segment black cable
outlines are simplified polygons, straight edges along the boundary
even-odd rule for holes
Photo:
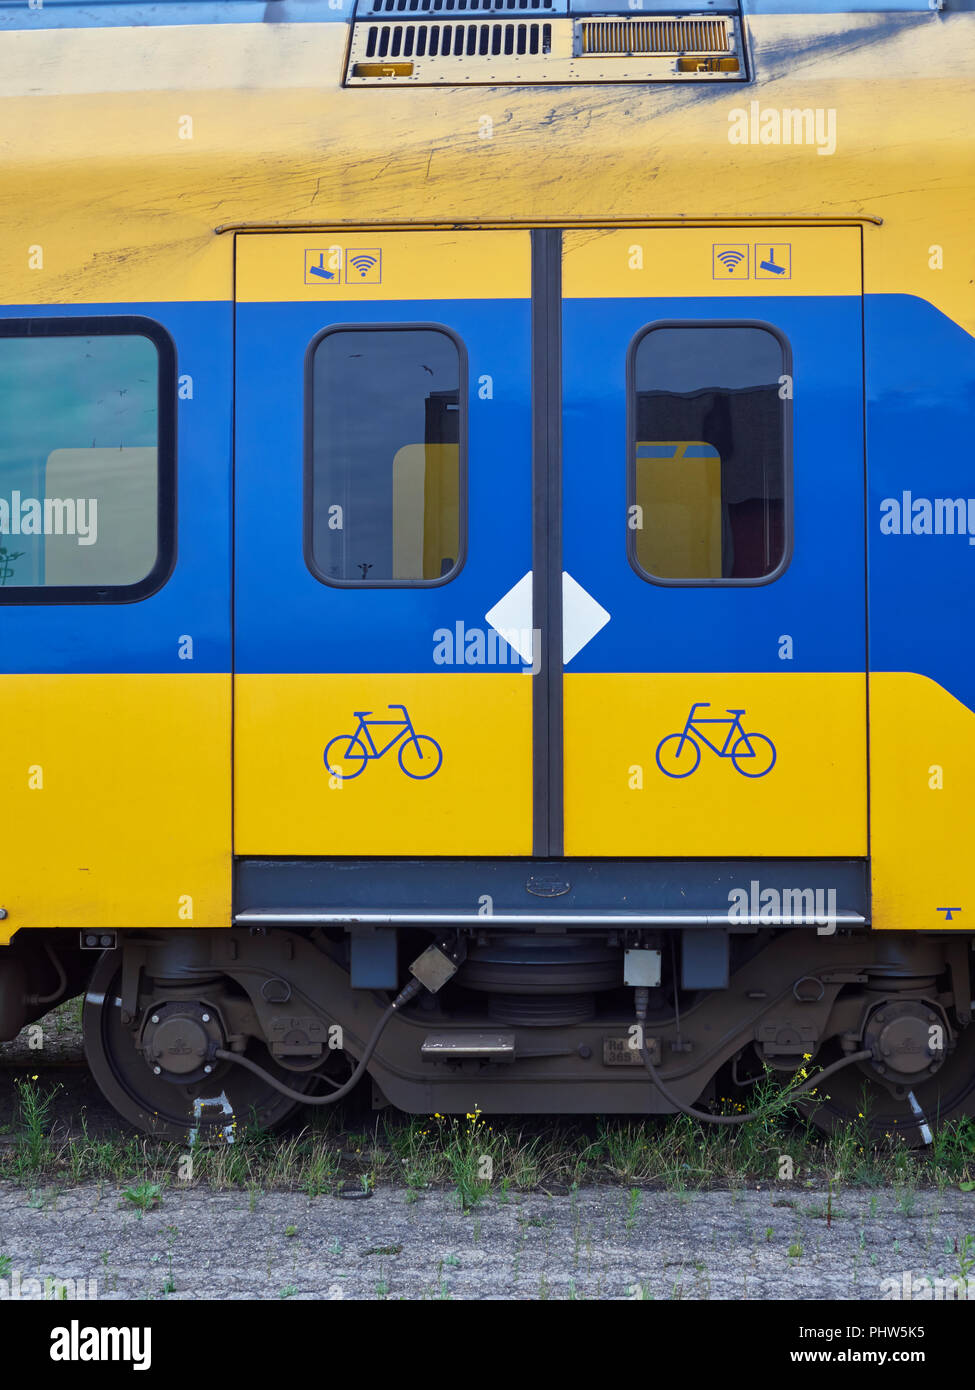
[[[423,987],[418,980],[412,979],[382,1014],[367,1042],[358,1063],[347,1081],[327,1096],[311,1096],[294,1090],[281,1082],[265,1069],[242,1055],[222,1049],[216,1049],[213,1054],[217,1059],[236,1063],[254,1074],[283,1095],[300,1103],[313,1106],[333,1104],[351,1091],[362,1076],[384,1030],[393,1016],[417,995]]]
[[[721,1125],[740,1124],[763,1117],[766,1112],[759,1110],[736,1116],[721,1116],[698,1110],[685,1104],[676,1097],[665,1084],[649,1058],[643,1036],[643,1025],[639,1024],[641,1041],[640,1054],[653,1083],[667,1101],[682,1113],[700,1121]],[[782,1104],[791,1103],[795,1098],[817,1087],[828,1077],[846,1066],[872,1058],[872,1050],[866,1049],[843,1058],[824,1069],[782,1098]]]

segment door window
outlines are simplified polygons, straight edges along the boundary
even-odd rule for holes
[[[630,350],[630,487],[628,532],[631,562],[643,578],[659,583],[742,584],[769,582],[785,569],[790,546],[789,411],[791,392],[788,346],[774,329],[762,324],[686,322],[652,325],[639,333]]]
[[[307,371],[306,561],[316,577],[328,584],[403,586],[439,584],[451,579],[461,567],[465,532],[466,362],[463,347],[450,332],[434,325],[339,327],[320,334],[310,346]]]

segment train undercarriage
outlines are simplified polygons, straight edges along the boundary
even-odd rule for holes
[[[0,958],[0,1036],[7,1040],[59,1000],[85,990],[84,1037],[88,1062],[102,1092],[125,1120],[154,1136],[181,1141],[197,1135],[232,1139],[239,1126],[278,1126],[299,1106],[333,1104],[361,1081],[372,1084],[372,1104],[413,1112],[667,1114],[728,1115],[728,1096],[747,1114],[755,1083],[770,1075],[788,1092],[808,1072],[796,1105],[826,1131],[857,1119],[876,1137],[898,1134],[910,1145],[926,1144],[945,1120],[975,1113],[975,1031],[971,1025],[971,944],[966,936],[781,927],[727,933],[726,983],[701,989],[700,941],[684,930],[504,928],[485,926],[409,927],[395,933],[396,985],[387,989],[351,986],[370,927],[267,927],[97,934],[60,931],[20,932]]]

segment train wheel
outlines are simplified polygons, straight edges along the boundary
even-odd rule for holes
[[[123,1023],[119,999],[121,979],[121,951],[105,952],[92,977],[83,1008],[84,1047],[90,1070],[105,1098],[125,1120],[156,1138],[180,1142],[215,1139],[233,1142],[238,1134],[251,1126],[269,1129],[280,1125],[299,1105],[241,1067],[229,1062],[214,1061],[212,1072],[200,1079],[190,1078],[184,1083],[154,1072],[137,1046],[133,1029]],[[262,1045],[254,1041],[245,1054],[293,1089],[311,1094],[318,1084],[316,1077],[285,1070],[275,1063]],[[192,1041],[199,1026],[191,1019],[185,1031]]]
[[[820,1129],[829,1134],[837,1134],[858,1126],[873,1141],[901,1137],[909,1147],[920,1147],[930,1143],[935,1133],[948,1121],[975,1116],[975,1027],[974,1023],[961,1032],[955,1049],[935,1075],[917,1084],[898,1086],[895,1094],[870,1073],[869,1063],[863,1068],[855,1064],[838,1072],[823,1084],[823,1096],[818,1093],[799,1102],[798,1109]],[[837,1047],[834,1054],[826,1055],[826,1050],[817,1056],[816,1063],[825,1066],[842,1055]]]

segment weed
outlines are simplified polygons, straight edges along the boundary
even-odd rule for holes
[[[145,1181],[134,1185],[121,1193],[123,1201],[128,1201],[139,1211],[140,1217],[146,1212],[151,1210],[161,1203],[161,1184]]]
[[[60,1087],[56,1086],[45,1094],[37,1084],[38,1077],[15,1079],[23,1129],[15,1153],[15,1169],[18,1177],[36,1174],[49,1167],[53,1156],[50,1134],[52,1108],[55,1096]]]

